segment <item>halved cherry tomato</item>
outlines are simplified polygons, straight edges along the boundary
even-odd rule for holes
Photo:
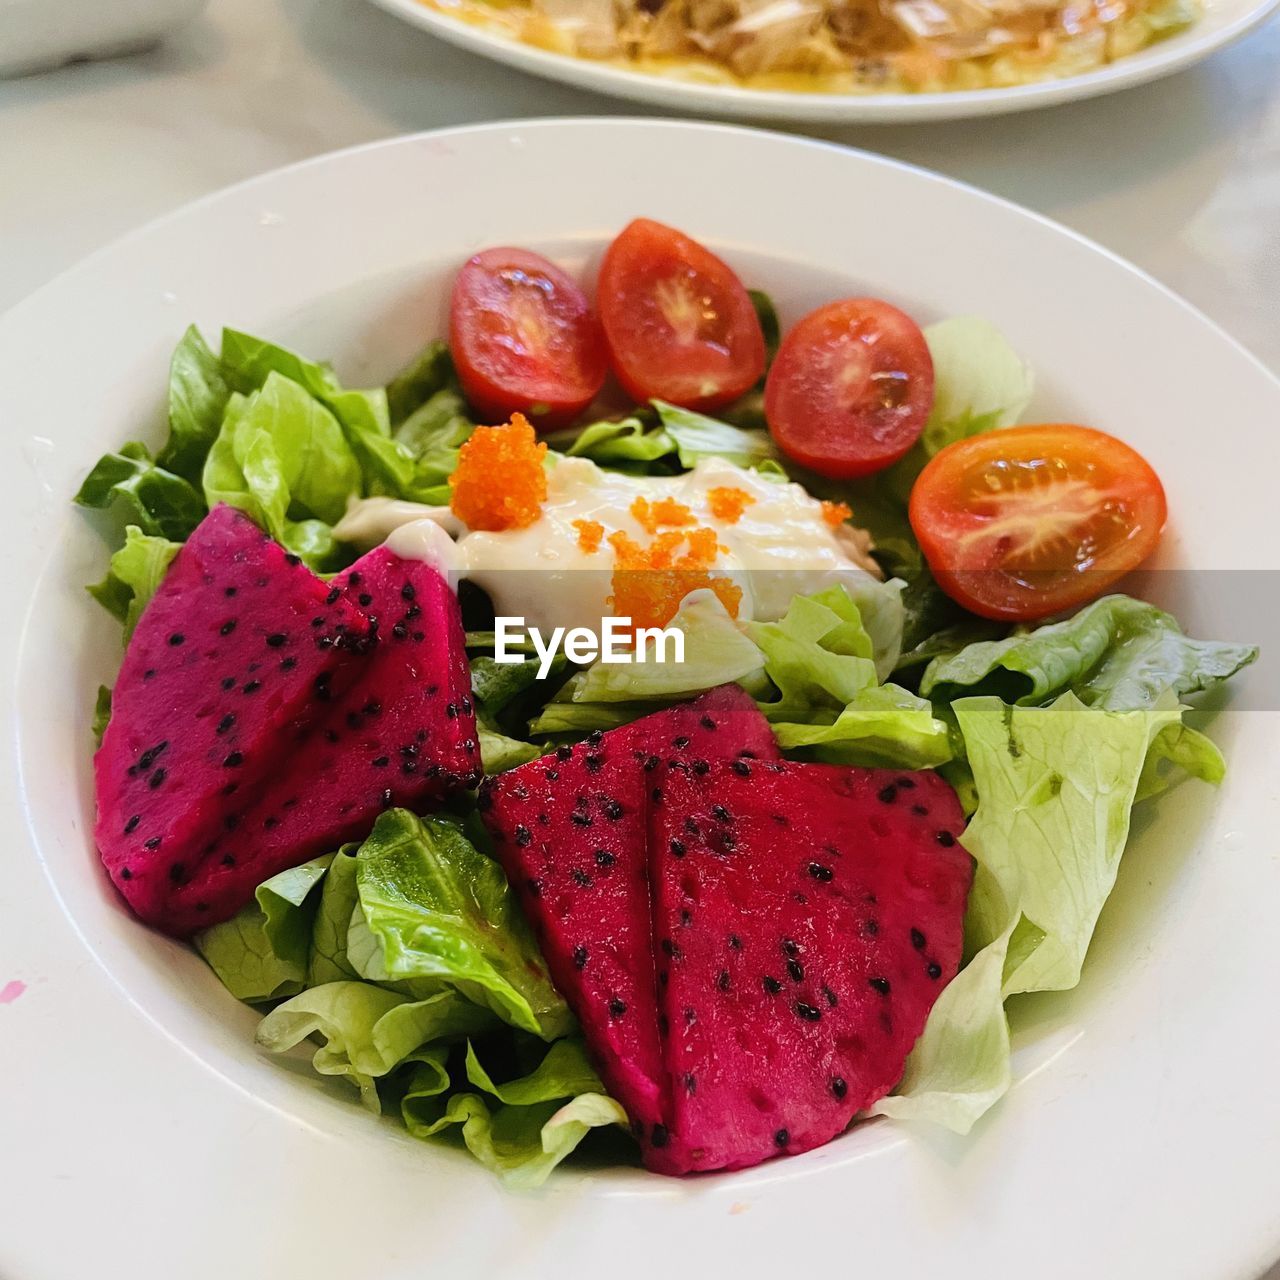
[[[941,450],[926,466],[912,487],[909,520],[932,572],[944,592],[980,616],[1011,621],[1032,621],[1082,604],[1139,565],[1155,548],[1166,520],[1166,499],[1160,480],[1145,459],[1126,444],[1103,432],[1076,425],[1032,425],[990,431],[955,443]]]
[[[538,254],[518,248],[491,248],[471,258],[458,272],[451,295],[450,346],[462,388],[478,416],[499,423],[515,412],[521,412],[539,429],[566,425],[594,400],[603,385],[608,366],[600,327],[581,288],[562,270]]]
[[[624,390],[635,400],[662,399],[690,409],[709,410],[726,405],[748,391],[764,373],[766,354],[760,322],[745,288],[731,269],[702,245],[678,231],[643,217],[630,223],[609,246],[602,262],[597,289],[598,303],[612,367]]]
[[[872,297],[832,302],[803,317],[785,337],[770,370],[765,389],[765,412],[771,433],[784,453],[823,475],[839,480],[877,472],[901,458],[919,438],[933,403],[934,383],[932,359],[919,325],[897,307]]]

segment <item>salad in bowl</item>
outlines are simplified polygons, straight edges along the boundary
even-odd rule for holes
[[[1210,738],[1183,721],[1187,701],[1255,660],[1250,644],[1189,638],[1169,613],[1123,592],[1123,578],[1154,551],[1170,513],[1158,475],[1132,447],[1096,425],[1024,423],[1033,376],[1008,341],[985,320],[959,316],[925,327],[879,297],[835,298],[787,324],[708,247],[643,217],[617,234],[588,283],[527,248],[493,247],[459,265],[447,332],[382,388],[346,388],[328,365],[232,329],[215,350],[194,327],[181,338],[171,365],[168,438],[158,450],[130,441],[92,467],[76,500],[111,512],[121,536],[94,597],[122,621],[127,647],[114,687],[99,692],[96,839],[105,872],[142,922],[194,945],[234,997],[263,1008],[257,1043],[272,1053],[300,1053],[421,1139],[456,1141],[517,1186],[535,1184],[586,1140],[668,1176],[735,1169],[816,1148],[872,1115],[968,1130],[1011,1086],[1008,997],[1075,986],[1124,850],[1133,810],[1187,777],[1217,783],[1226,765]]]

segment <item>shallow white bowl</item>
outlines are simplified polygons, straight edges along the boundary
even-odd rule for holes
[[[81,590],[102,572],[106,548],[68,498],[98,453],[130,437],[159,438],[168,353],[187,323],[238,325],[334,358],[344,377],[381,379],[442,326],[444,285],[468,253],[499,241],[529,244],[579,265],[634,214],[651,214],[710,241],[779,302],[784,319],[843,292],[880,292],[924,318],[977,311],[1001,326],[1040,373],[1037,412],[1091,422],[1133,441],[1162,472],[1173,514],[1162,563],[1211,570],[1276,568],[1271,468],[1247,463],[1268,453],[1280,411],[1280,384],[1229,339],[1146,277],[1063,229],[968,188],[871,156],[762,133],[664,122],[573,121],[489,126],[396,140],[287,169],[198,203],[104,250],[0,320],[1,583],[10,624],[0,630],[0,675],[13,731],[0,736],[0,807],[5,865],[0,896],[0,1274],[31,1280],[126,1274],[137,1280],[225,1280],[228,1275],[379,1280],[430,1274],[496,1278],[837,1275],[870,1272],[976,1280],[1030,1272],[1039,1280],[1126,1276],[1172,1280],[1246,1280],[1280,1251],[1280,1104],[1273,920],[1280,914],[1275,710],[1225,713],[1214,727],[1233,768],[1221,792],[1187,784],[1142,817],[1079,990],[1020,1004],[1014,1092],[966,1139],[876,1121],[820,1150],[744,1173],[674,1183],[627,1168],[566,1168],[538,1195],[510,1195],[468,1158],[374,1123],[349,1094],[253,1050],[254,1014],[233,1002],[193,953],[136,925],[109,889],[91,847],[90,711],[95,684],[114,675],[119,632]],[[1185,621],[1218,632],[1229,624],[1191,612]]]
[[[1014,87],[942,93],[831,94],[754,89],[736,86],[696,84],[536,48],[489,29],[441,13],[416,0],[372,0],[376,5],[465,49],[542,77],[613,96],[643,102],[665,111],[750,120],[802,123],[891,123],[1004,114],[1096,96],[1151,81],[1191,65],[1243,35],[1276,10],[1280,0],[1205,0],[1206,11],[1195,26],[1103,68],[1063,79]]]

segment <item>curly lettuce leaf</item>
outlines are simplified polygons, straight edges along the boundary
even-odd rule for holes
[[[425,502],[436,501],[440,482],[438,459],[421,468],[418,461],[428,448],[425,441],[415,450],[407,443],[405,426],[393,437],[388,389],[378,388],[360,390],[344,388],[329,365],[309,361],[282,347],[234,330],[223,330],[222,365],[229,383],[243,395],[264,388],[273,376],[287,378],[332,414],[360,471],[360,486],[347,491],[370,495],[384,495]],[[428,372],[440,372],[425,366],[410,372],[408,382],[395,386],[398,408],[403,408],[415,394],[428,389]],[[447,368],[437,391],[447,388]]]
[[[784,618],[777,622],[747,624],[746,629],[763,653],[765,672],[779,696],[760,704],[784,750],[808,749],[806,754],[828,762],[906,768],[933,767],[951,758],[947,725],[935,718],[929,702],[894,684],[879,685],[872,638],[864,626],[860,611],[841,585],[809,596],[794,598]]]
[[[138,442],[130,442],[101,457],[82,483],[74,498],[75,503],[84,507],[111,511],[147,535],[177,542],[183,542],[207,512],[205,500],[186,479],[165,469],[157,463],[146,446]]]
[[[228,404],[221,430],[206,459],[202,483],[210,506],[222,501],[242,509],[278,541],[318,570],[336,566],[337,548],[330,529],[344,514],[348,496],[362,489],[362,470],[336,418],[325,405],[292,379],[274,372],[268,374],[261,389],[245,397],[236,394]]]
[[[359,910],[359,898],[356,879],[359,844],[352,843],[344,846],[334,855],[322,884],[320,899],[314,918],[306,982],[309,987],[359,977],[347,954],[351,925]]]
[[[306,984],[313,923],[320,898],[320,886],[334,855],[330,854],[281,872],[261,883],[255,891],[255,899],[230,920],[196,934],[192,942],[228,990],[240,1000],[255,1003],[296,995]]]
[[[659,470],[691,469],[702,457],[722,457],[743,466],[781,474],[776,447],[768,433],[760,427],[742,427],[654,399],[651,408],[617,421],[604,420],[575,431],[556,433],[548,437],[548,443],[570,455],[586,457],[605,467],[627,471],[649,472]]]
[[[529,727],[532,733],[559,736],[612,728],[674,702],[734,680],[759,700],[781,746],[824,761],[909,768],[936,766],[952,757],[947,726],[935,717],[929,702],[896,685],[878,685],[876,642],[864,624],[864,614],[841,584],[814,594],[794,597],[783,620],[767,623],[735,623],[711,591],[692,592],[671,624],[686,633],[685,663],[596,664],[571,678]]]
[[[868,687],[858,692],[830,723],[776,723],[772,726],[779,745],[787,754],[801,753],[806,757],[830,763],[905,769],[934,768],[950,760],[952,752],[946,725],[935,718],[930,702],[898,686],[889,684]]]
[[[692,469],[702,457],[716,457],[726,459],[743,467],[759,467],[765,463],[776,463],[779,455],[771,436],[762,429],[738,427],[714,418],[655,399],[652,404],[664,429],[672,439],[681,466]]]
[[[360,908],[367,927],[381,945],[384,970],[389,980],[435,980],[449,984],[508,1023],[549,1040],[564,1033],[573,1022],[566,1005],[552,985],[525,919],[500,867],[477,850],[451,821],[437,817],[420,818],[405,810],[391,810],[381,815],[358,854],[356,878]]]
[[[566,1039],[552,1045],[539,1065],[529,1075],[497,1085],[481,1064],[472,1044],[467,1045],[465,1080],[479,1092],[458,1092],[444,1099],[438,1064],[434,1061],[417,1068],[401,1103],[402,1118],[413,1135],[425,1140],[457,1128],[470,1153],[515,1189],[540,1186],[555,1167],[576,1148],[592,1127],[615,1125],[625,1129],[629,1120],[619,1104],[605,1095],[579,1041]]]
[[[1017,705],[1035,705],[1069,689],[1086,704],[1105,710],[1131,710],[1153,705],[1169,692],[1179,697],[1204,690],[1231,677],[1258,657],[1256,646],[1194,640],[1184,635],[1176,620],[1153,605],[1121,594],[1100,598],[1070,618],[996,640],[979,641],[933,659],[920,680],[921,692],[947,701],[963,693],[991,693]]]
[[[135,525],[126,527],[125,544],[111,556],[107,576],[101,581],[86,588],[90,595],[124,625],[123,639],[127,643],[142,613],[154,595],[181,545],[161,537],[146,534]]]
[[[1196,778],[1216,786],[1226,777],[1226,762],[1217,746],[1203,733],[1180,722],[1164,726],[1152,741],[1139,781],[1136,802],[1155,797],[1188,778]]]
[[[567,455],[585,457],[604,467],[625,470],[648,470],[650,465],[675,453],[675,442],[668,432],[660,426],[652,428],[635,415],[615,421],[607,420],[591,424],[578,431],[552,434],[547,441],[555,448],[562,447]]]
[[[257,1029],[256,1042],[271,1053],[283,1053],[316,1036],[324,1042],[312,1055],[312,1066],[319,1074],[346,1078],[359,1089],[363,1104],[376,1114],[382,1110],[376,1082],[409,1060],[424,1046],[485,1031],[491,1022],[489,1013],[450,989],[419,1000],[368,982],[336,981],[302,991],[267,1014]]]
[[[188,328],[171,356],[168,399],[169,438],[158,458],[159,465],[195,484],[199,485],[206,455],[218,434],[231,390],[224,375],[221,359],[214,354],[195,325]]]

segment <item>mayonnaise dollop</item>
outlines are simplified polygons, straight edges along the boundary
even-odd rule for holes
[[[548,467],[547,495],[539,519],[525,528],[499,531],[466,530],[447,509],[385,498],[353,499],[334,535],[366,549],[385,540],[398,555],[429,560],[455,580],[466,577],[487,592],[497,614],[520,617],[540,629],[581,626],[598,630],[601,618],[609,616],[615,554],[607,535],[620,531],[644,545],[652,539],[630,510],[636,498],[674,499],[689,508],[699,525],[713,528],[725,550],[710,569],[728,576],[744,590],[738,617],[767,621],[782,617],[792,598],[841,582],[855,599],[881,575],[869,555],[869,536],[848,525],[832,526],[824,517],[822,504],[797,483],[780,482],[720,458],[704,458],[688,473],[667,477],[637,477],[602,469],[588,459],[554,456]],[[752,498],[735,522],[713,514],[710,491],[720,487],[740,489]],[[594,552],[584,551],[574,521],[595,521],[605,528],[604,538]]]

